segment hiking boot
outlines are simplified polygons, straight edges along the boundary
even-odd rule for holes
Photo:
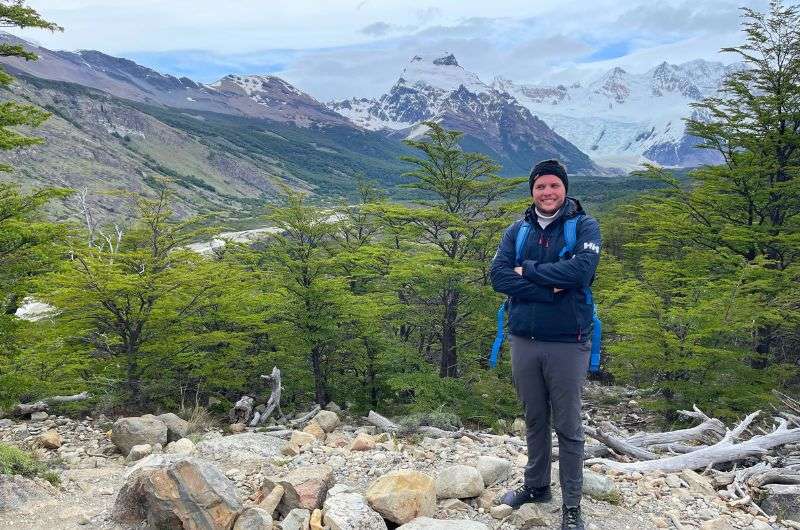
[[[581,516],[581,510],[580,506],[572,507],[568,507],[562,504],[562,521],[561,530],[585,530],[584,523]]]
[[[541,503],[550,501],[552,498],[550,486],[538,487],[527,487],[523,485],[515,490],[509,490],[502,498],[501,503],[511,506],[513,509],[517,509],[524,504],[529,503]]]

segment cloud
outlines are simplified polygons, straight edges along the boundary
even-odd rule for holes
[[[392,25],[385,22],[376,22],[366,26],[360,30],[360,32],[367,35],[378,36],[382,36],[392,31],[393,27]]]

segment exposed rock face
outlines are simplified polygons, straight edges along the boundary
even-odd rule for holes
[[[189,428],[189,423],[185,420],[173,413],[165,413],[156,417],[160,420],[167,426],[168,434],[168,441],[175,441],[187,436]]]
[[[456,498],[464,498],[477,497],[483,492],[484,486],[484,481],[479,470],[471,466],[459,465],[455,465],[442,470],[436,480],[436,494],[439,499]]]
[[[117,497],[114,508],[114,518],[120,522],[135,523],[145,520],[151,528],[183,528],[189,530],[212,529],[229,530],[242,508],[233,484],[216,467],[199,459],[184,457],[155,466],[143,465],[130,474]]]
[[[165,445],[167,442],[167,436],[168,430],[166,425],[152,414],[139,417],[130,417],[118,419],[113,425],[111,439],[123,455],[128,455],[132,447],[136,445],[148,444],[153,445],[157,444]]]
[[[398,524],[404,524],[419,516],[432,516],[436,510],[436,490],[433,478],[418,471],[404,470],[396,470],[383,475],[370,485],[366,492],[366,497],[369,505],[386,519]]]
[[[798,521],[800,520],[800,485],[791,485],[769,484],[763,487],[766,493],[765,497],[761,504],[762,509],[769,514],[775,515],[782,519],[788,519]]]
[[[418,517],[412,521],[397,528],[397,530],[490,530],[486,524],[476,521],[462,520],[451,520],[435,519],[428,517]]]
[[[280,478],[271,477],[264,480],[263,490],[271,492],[278,484],[284,488],[284,493],[277,509],[282,514],[288,514],[291,510],[298,508],[313,510],[321,507],[327,493],[334,481],[333,470],[329,465],[321,465],[305,466],[297,468]]]
[[[331,530],[386,530],[387,526],[381,516],[371,508],[364,497],[346,487],[336,486],[330,492],[323,505],[324,513],[324,524]]]

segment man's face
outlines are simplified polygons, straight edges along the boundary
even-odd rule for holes
[[[566,196],[566,191],[562,182],[556,175],[542,175],[535,180],[532,190],[532,195],[533,201],[537,209],[542,213],[548,215],[555,213],[564,203]]]

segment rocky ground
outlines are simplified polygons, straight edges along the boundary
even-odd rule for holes
[[[269,505],[269,493],[287,477],[331,474],[318,480],[320,505],[328,491],[326,513],[333,518],[338,498],[340,509],[356,504],[382,521],[364,501],[376,507],[376,482],[395,483],[397,473],[419,472],[431,478],[431,518],[454,521],[449,526],[420,519],[407,529],[476,529],[559,528],[561,503],[556,462],[553,469],[554,499],[543,505],[529,505],[511,515],[505,507],[495,505],[499,494],[519,484],[526,458],[523,440],[514,434],[482,437],[434,438],[419,436],[395,437],[341,414],[342,422],[331,420],[330,412],[286,440],[250,429],[233,435],[218,430],[186,435],[178,443],[125,446],[134,442],[120,436],[121,424],[102,416],[77,420],[58,416],[21,421],[0,420],[0,441],[30,450],[60,472],[61,484],[55,488],[40,479],[0,476],[0,528],[61,530],[71,528],[129,529],[146,527],[145,523],[120,522],[113,514],[118,493],[135,471],[190,456],[219,471],[223,489],[229,487],[243,507]],[[584,515],[589,529],[608,530],[663,528],[699,528],[705,530],[792,528],[759,513],[754,506],[733,506],[718,496],[709,479],[690,470],[675,474],[655,473],[622,475],[596,465],[585,470]],[[279,514],[277,509],[274,527],[286,530],[307,529],[302,518],[293,522]],[[353,529],[384,528],[378,523],[363,523]],[[625,413],[637,416],[630,421],[642,421],[632,404]],[[137,423],[127,432],[135,442]],[[161,425],[151,415],[144,424]],[[388,528],[398,527],[389,518]],[[269,528],[261,524],[245,528]],[[591,413],[603,413],[596,406]],[[119,449],[131,454],[126,458]]]

